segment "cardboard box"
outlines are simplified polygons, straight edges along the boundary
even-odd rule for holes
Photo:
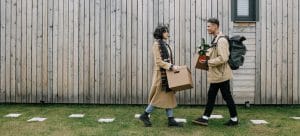
[[[188,67],[186,66],[181,66],[177,69],[179,70],[178,72],[170,71],[166,71],[169,87],[171,89],[175,91],[180,91],[193,88],[193,83],[191,73]]]
[[[194,55],[194,65],[196,69],[208,70],[208,66],[206,64],[202,63],[200,63],[200,60],[199,62],[201,56],[197,53]],[[205,59],[208,60],[209,60],[209,56],[205,56]]]

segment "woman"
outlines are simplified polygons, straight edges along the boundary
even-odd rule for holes
[[[173,114],[173,110],[177,105],[176,99],[175,92],[168,87],[168,83],[166,74],[166,70],[170,70],[177,71],[177,66],[173,65],[172,52],[171,48],[170,47],[167,42],[167,41],[169,37],[169,32],[168,27],[160,25],[155,29],[154,35],[155,41],[153,45],[154,65],[152,84],[149,99],[149,104],[142,115],[140,116],[140,120],[143,122],[146,127],[151,127],[152,125],[148,116],[153,111],[154,107],[163,108],[167,111],[166,112],[168,119],[168,126],[180,127],[184,126],[182,124],[175,121],[174,118]]]

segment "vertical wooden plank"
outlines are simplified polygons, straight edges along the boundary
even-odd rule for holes
[[[196,14],[195,23],[195,32],[195,49],[193,53],[197,53],[197,46],[201,44],[202,33],[201,32],[206,30],[203,30],[202,28],[202,1],[200,1],[196,0],[195,10]],[[203,70],[195,69],[195,80],[194,84],[195,92],[195,104],[201,104],[202,95],[202,78],[201,71]],[[194,67],[194,65],[191,66]],[[201,8],[199,8],[200,6]],[[194,57],[193,55],[192,57]]]
[[[222,25],[223,23],[223,27],[222,29],[224,34],[229,35],[229,26],[230,20],[229,16],[230,12],[229,13],[230,9],[229,6],[231,3],[231,1],[229,0],[222,0],[222,1],[221,5],[223,9],[222,10],[222,15],[221,13],[223,20]],[[258,8],[257,10],[259,10]]]
[[[95,0],[90,0],[89,7],[90,5],[90,14],[89,18],[90,22],[90,38],[89,57],[89,85],[90,103],[95,103]]]
[[[111,74],[110,67],[110,63],[111,57],[110,52],[111,48],[110,50],[111,44],[110,46],[111,32],[111,2],[110,0],[106,0],[106,5],[105,24],[106,32],[105,37],[106,41],[105,46],[105,62],[104,60],[105,68],[105,72],[104,77],[106,77],[105,82],[105,103],[109,103],[111,100],[111,93],[110,95],[111,87],[111,79],[110,72]]]
[[[282,82],[282,55],[283,57],[282,51],[283,47],[281,46],[277,46],[277,77],[276,88],[277,86],[276,93],[276,98],[277,104],[281,104]],[[283,27],[283,10],[282,6],[283,2],[282,0],[277,0],[277,12],[278,12],[276,16],[277,16],[277,40],[278,38],[277,44],[279,45],[283,45],[282,41]]]
[[[11,62],[10,67],[10,72],[11,76],[10,80],[10,102],[16,103],[16,42],[17,36],[16,38],[17,32],[17,19],[17,5],[16,0],[12,0],[11,14],[12,18],[11,19],[11,26],[10,41],[11,39],[10,59]]]
[[[79,59],[78,61],[79,53],[79,20],[79,0],[74,0],[74,14],[73,12],[74,18],[74,36],[74,43],[73,47],[74,47],[73,53],[74,61],[73,68],[74,66],[74,75],[73,73],[74,79],[73,84],[74,84],[73,88],[74,96],[73,101],[74,103],[78,103],[79,101],[79,83]]]
[[[67,103],[69,101],[68,98],[68,60],[69,40],[69,35],[68,37],[69,30],[68,13],[69,5],[68,0],[63,0],[63,9],[62,13],[63,19],[63,23],[60,25],[63,25],[63,30],[62,53],[62,103]]]
[[[16,89],[16,103],[21,103],[22,96],[21,93],[21,52],[21,47],[22,29],[22,15],[22,4],[20,0],[17,0],[16,3],[17,8],[16,18],[17,16],[16,23],[17,27],[16,32],[16,65],[16,76],[15,74],[16,80],[16,85],[15,83]]]
[[[43,76],[42,69],[42,61],[43,57],[42,53],[43,35],[43,2],[42,0],[38,0],[37,3],[37,35],[36,40],[37,38],[36,49],[36,84],[37,86],[36,93],[37,91],[36,98],[38,104],[42,99],[42,74]]]
[[[120,84],[121,82],[120,89],[121,93],[120,94],[120,103],[125,104],[126,104],[127,100],[126,102],[127,96],[126,98],[127,87],[128,85],[126,83],[127,67],[126,66],[127,63],[126,58],[126,54],[128,45],[125,43],[127,42],[126,37],[126,29],[127,31],[126,22],[127,19],[126,16],[128,14],[127,9],[126,2],[125,0],[121,0],[121,20],[120,18],[121,24],[121,31],[120,35],[121,39],[121,50],[120,48],[121,56],[121,64],[120,69],[121,67],[120,73],[121,71]]]
[[[5,36],[6,36],[5,42],[6,46],[6,59],[5,57],[6,62],[5,66],[6,74],[6,83],[5,81],[6,87],[5,89],[6,93],[6,102],[12,103],[14,98],[11,98],[11,94],[12,95],[14,96],[15,86],[14,87],[15,77],[15,73],[14,75],[15,70],[13,66],[14,65],[14,61],[12,60],[14,57],[15,53],[13,52],[15,45],[14,46],[15,41],[11,38],[17,33],[13,31],[15,30],[14,19],[12,19],[17,16],[15,15],[12,14],[16,12],[12,11],[15,9],[13,5],[15,3],[12,1],[6,1],[6,32]],[[13,17],[11,16],[13,15]]]
[[[164,24],[164,15],[163,17],[164,13],[164,0],[159,0],[158,5],[158,19],[159,23],[158,21],[159,24]]]
[[[196,0],[191,0],[191,23],[190,30],[191,28],[191,33],[190,37],[191,40],[190,45],[191,43],[190,52],[190,68],[192,72],[192,78],[194,82],[193,83],[194,87],[191,91],[189,103],[192,104],[196,104],[196,81],[195,83],[196,75],[196,70],[192,62],[193,62],[194,53],[196,52],[196,31],[197,33],[196,26]]]
[[[53,35],[54,37],[53,32],[54,9],[54,0],[49,0],[49,1],[46,0],[47,3],[48,1],[47,15],[47,28],[48,26],[47,33],[47,44],[48,46],[46,54],[47,54],[47,64],[43,61],[44,65],[47,65],[47,69],[46,69],[48,74],[47,75],[47,79],[43,78],[46,80],[47,80],[47,92],[44,93],[47,93],[47,103],[53,103]]]
[[[127,18],[126,23],[127,32],[126,35],[126,43],[127,47],[126,54],[127,66],[126,64],[127,73],[126,77],[127,83],[126,81],[127,86],[126,91],[127,89],[126,96],[127,97],[126,102],[127,104],[131,104],[132,102],[132,73],[131,75],[132,67],[132,33],[132,0],[127,0],[126,4],[127,8],[127,12],[126,17]]]
[[[219,4],[218,6],[218,0],[210,0],[210,4],[208,1],[208,7],[210,7],[210,9],[209,9],[211,13],[210,15],[212,16],[208,16],[209,18],[214,17],[214,18],[218,18],[218,8]]]
[[[106,26],[105,22],[106,6],[105,0],[101,0],[100,7],[100,102],[101,104],[105,102],[105,80],[106,80],[104,76],[105,64],[104,65],[105,59],[105,39]],[[123,88],[126,90],[128,89]]]
[[[26,76],[27,80],[26,87],[27,85],[26,91],[27,89],[26,98],[27,98],[26,102],[29,103],[32,101],[32,94],[31,96],[32,88],[32,77],[31,68],[32,56],[31,52],[32,42],[32,0],[27,0],[27,21],[26,28],[27,36],[26,34],[27,44],[27,49],[26,47],[27,56],[26,65],[27,63],[26,71],[27,69]]]
[[[139,104],[141,104],[143,99],[143,73],[142,75],[143,71],[143,1],[141,0],[136,1],[138,2],[137,9],[138,7],[137,14],[137,19],[138,23],[137,26],[137,30],[140,30],[137,33],[137,80],[136,84],[137,88],[137,97],[136,97],[138,105]]]
[[[100,48],[101,44],[100,46],[100,16],[101,16],[100,9],[100,0],[95,0],[95,15],[94,13],[95,21],[95,103],[99,103],[100,99],[99,101],[100,83],[100,51],[101,51]]]
[[[267,26],[266,30],[267,36],[267,40],[266,44],[267,48],[267,65],[266,70],[267,68],[266,74],[267,78],[266,76],[266,103],[271,103],[272,95],[272,63],[271,65],[272,57],[272,44],[268,44],[273,42],[271,40],[272,32],[272,16],[271,12],[267,12]],[[272,9],[272,0],[267,0],[267,11],[271,11]]]
[[[170,3],[169,5],[169,0],[163,0],[163,2],[161,6],[163,10],[162,11],[161,15],[163,16],[163,23],[168,26],[170,25],[170,20],[169,13],[170,13],[169,9]]]
[[[42,60],[42,78],[41,82],[42,80],[41,86],[42,84],[42,98],[40,98],[44,101],[47,101],[48,93],[48,59],[48,12],[48,2],[47,0],[43,0],[42,2],[43,8],[42,6],[43,12],[43,26],[42,31],[43,29],[42,38],[42,56],[41,54]]]
[[[64,84],[63,77],[64,73],[63,72],[63,60],[64,42],[64,21],[63,23],[64,17],[64,2],[63,0],[59,0],[58,7],[58,38],[57,55],[57,71],[58,75],[57,79],[58,85],[58,103],[63,103],[63,91],[64,93],[63,82]]]
[[[261,32],[262,32],[261,28],[262,22],[261,24],[262,18],[262,12],[261,3],[259,3],[259,10],[258,8],[260,15],[259,13],[259,18],[260,22],[258,23],[256,23],[256,53],[256,57],[255,62],[256,60],[255,79],[256,77],[255,84],[255,91],[254,104],[260,104],[260,103],[261,81],[261,51],[262,47],[261,46]]]
[[[122,6],[121,0],[117,0],[115,1],[116,5],[116,39],[115,56],[116,60],[115,61],[116,77],[115,85],[116,83],[115,94],[115,103],[117,104],[121,104],[120,98],[121,90],[121,22],[122,24],[121,19],[122,9],[121,4]]]
[[[6,67],[5,69],[6,77],[5,82],[6,86],[5,90],[6,94],[5,102],[9,103],[11,100],[10,101],[11,88],[10,83],[11,85],[11,80],[10,82],[11,76],[10,72],[11,68],[10,66],[11,64],[10,58],[11,38],[10,40],[11,34],[11,9],[12,1],[6,1],[6,26],[6,36],[5,42],[6,46],[5,53],[6,51],[5,62],[6,60],[5,67]]]
[[[84,51],[84,0],[79,0],[79,49],[78,47],[79,53],[79,57],[78,55],[79,63],[79,94],[78,92],[79,99],[79,103],[84,103],[84,71],[84,55],[83,57]]]
[[[293,8],[293,42],[293,80],[293,104],[298,104],[299,99],[298,98],[298,92],[299,86],[298,82],[299,78],[298,75],[299,71],[298,67],[299,63],[299,58],[298,60],[299,54],[299,38],[298,40],[299,32],[299,12],[298,14],[299,8],[299,1],[297,0],[293,0],[292,8]]]
[[[33,0],[33,4],[32,19],[32,95],[32,101],[33,103],[37,103],[38,102],[37,99],[37,50],[38,42],[37,44],[38,36],[38,17],[37,19],[38,13],[38,5],[37,0]]]
[[[292,104],[293,102],[293,69],[293,54],[296,54],[294,53],[293,52],[293,19],[294,16],[293,11],[293,0],[288,0],[288,19],[288,33],[287,38],[288,42],[287,60],[288,66],[287,64],[288,72],[287,76],[288,90],[288,95],[287,100],[288,98],[288,104]]]
[[[68,63],[68,84],[68,103],[74,103],[74,89],[76,84],[74,84],[74,58],[75,60],[74,53],[75,40],[74,37],[74,13],[77,11],[74,11],[74,0],[69,0],[69,8],[68,13],[69,15],[68,20],[69,34],[68,32],[69,38],[68,36],[69,41],[68,58],[67,57]],[[76,38],[77,40],[77,37]]]
[[[282,92],[281,104],[287,104],[288,102],[288,80],[288,67],[287,69],[288,63],[288,44],[288,28],[286,24],[288,24],[288,3],[287,1],[283,1],[283,5],[282,3],[283,9],[283,31],[282,38],[283,44],[282,42],[283,47],[282,54],[286,54],[287,55],[283,55],[282,58]]]
[[[271,27],[272,31],[271,36],[272,41],[271,39],[271,46],[272,50],[271,57],[272,55],[271,60],[272,65],[271,68],[271,83],[272,85],[271,90],[271,104],[276,104],[276,89],[277,69],[277,62],[276,64],[277,56],[277,23],[277,5],[276,0],[274,1],[272,1],[272,7],[271,12],[272,16],[271,16],[272,18],[270,23],[272,24]]]
[[[27,57],[27,43],[26,43],[28,39],[27,38],[27,33],[26,29],[27,25],[27,15],[28,17],[27,10],[27,4],[25,0],[21,0],[21,7],[22,11],[21,16],[21,35],[22,35],[21,40],[21,85],[20,89],[21,93],[21,103],[26,103],[26,99],[27,87],[26,83],[27,81],[27,75],[26,77],[27,69],[26,63]]]
[[[1,64],[0,66],[0,102],[1,102],[3,101],[2,94],[1,78],[3,78],[1,75],[2,75],[1,71],[2,69],[1,68]],[[1,13],[3,12],[0,9],[0,39],[1,41],[1,30],[3,29],[2,26],[1,21],[2,23],[1,19],[1,16],[3,16]],[[2,59],[1,54],[2,54],[1,49],[2,49],[1,46],[2,45],[0,41],[0,63],[0,65],[2,61],[1,57]],[[0,7],[1,8],[3,8],[1,6],[2,4],[3,6],[2,1],[0,1]]]
[[[5,102],[6,94],[6,83],[5,85],[6,78],[6,64],[5,60],[6,54],[6,20],[6,2],[5,0],[1,0],[0,3],[1,4],[0,7],[0,26],[0,60],[0,102],[3,103]]]
[[[153,19],[154,23],[153,26],[154,24],[154,29],[158,26],[159,22],[159,0],[154,0],[154,12],[153,10],[154,14]]]
[[[84,71],[83,69],[84,75],[84,79],[83,83],[84,83],[83,87],[84,91],[84,102],[86,103],[90,103],[91,101],[90,92],[89,81],[90,83],[89,76],[90,75],[89,68],[89,49],[90,43],[89,38],[91,33],[90,32],[90,28],[89,30],[90,24],[90,16],[89,12],[90,4],[89,6],[90,1],[88,0],[84,0],[84,54],[83,58],[84,64]]]
[[[300,73],[300,72],[298,72],[298,85],[300,89]],[[300,90],[299,88],[298,91],[298,104],[300,104]],[[300,15],[300,2],[298,2],[298,15]],[[298,32],[298,39],[298,43],[300,43],[300,35]],[[300,32],[300,28],[298,24],[298,31],[299,32]],[[300,22],[300,17],[298,17],[298,23]],[[298,63],[298,70],[300,67],[300,63]],[[300,52],[300,48],[298,46],[298,52]],[[300,55],[298,55],[298,60],[300,60]]]
[[[110,9],[111,17],[111,34],[110,32],[111,36],[110,43],[111,48],[110,53],[111,51],[110,62],[110,67],[111,71],[110,75],[111,79],[110,96],[111,96],[110,103],[115,104],[116,85],[116,0],[111,0],[111,11]]]
[[[58,101],[58,43],[59,39],[58,38],[59,27],[58,16],[59,12],[58,3],[59,5],[58,0],[54,0],[53,3],[53,91],[52,95],[53,97],[52,101],[55,103],[59,102]]]
[[[266,46],[261,46],[261,85],[260,100],[260,104],[264,104],[266,103],[265,99],[266,81]],[[262,9],[261,16],[262,16],[261,21],[261,45],[266,45],[266,21],[267,21],[265,16],[266,16],[267,11],[266,4],[267,0],[263,0],[265,1],[261,1],[261,7],[265,7],[260,9]]]
[[[138,58],[137,54],[137,50],[138,42],[137,44],[138,32],[138,12],[138,2],[137,0],[133,0],[132,3],[132,38],[131,36],[132,42],[132,53],[131,51],[132,59],[132,68],[131,72],[132,78],[131,76],[132,84],[132,99],[131,103],[133,104],[137,104],[137,98],[138,100],[137,91],[137,58]]]

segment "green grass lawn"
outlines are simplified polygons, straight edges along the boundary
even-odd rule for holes
[[[300,120],[295,120],[288,118],[291,116],[300,116],[300,106],[252,106],[249,110],[239,105],[238,110],[240,122],[239,126],[233,127],[228,127],[221,125],[228,120],[228,112],[226,106],[216,106],[213,114],[221,114],[226,118],[222,119],[209,120],[209,127],[198,126],[191,123],[191,120],[195,119],[203,112],[204,108],[203,106],[180,106],[175,109],[175,116],[181,118],[186,118],[188,121],[183,128],[171,128],[167,127],[167,120],[164,109],[156,109],[150,117],[154,127],[148,128],[144,128],[142,122],[134,118],[134,114],[143,112],[145,106],[123,105],[39,105],[28,105],[20,104],[14,105],[4,104],[0,104],[0,136],[12,135],[39,136],[47,135],[58,136],[64,135],[68,136],[81,135],[107,135],[111,136],[118,135],[160,135],[164,136],[171,135],[194,135],[199,136],[205,135],[214,136],[212,135],[221,136],[223,135],[228,136],[247,136],[284,135],[289,136],[300,135]],[[253,125],[250,123],[250,119],[266,119],[271,124],[263,125]],[[97,119],[103,117],[114,117],[117,119],[112,123],[98,123]],[[29,119],[36,116],[49,118],[43,122],[26,122]],[[16,113],[16,111],[23,114],[18,118],[4,118],[3,116],[9,113]],[[85,113],[85,118],[68,118],[68,116],[73,113]]]

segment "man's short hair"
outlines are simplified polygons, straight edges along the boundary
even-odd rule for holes
[[[216,24],[219,28],[219,20],[216,18],[209,18],[207,22],[209,23]]]

